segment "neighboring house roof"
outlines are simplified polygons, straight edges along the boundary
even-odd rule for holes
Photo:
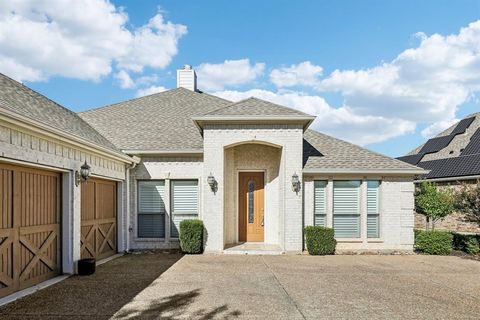
[[[366,173],[399,174],[403,173],[408,174],[420,174],[425,172],[420,168],[406,163],[368,150],[353,144],[332,137],[313,130],[307,130],[304,134],[304,172],[335,173]]]
[[[398,159],[421,167],[431,171],[427,174],[419,177],[419,179],[443,179],[462,178],[480,175],[480,113],[476,113],[468,116],[420,146],[408,153],[406,156],[400,157]]]
[[[231,102],[205,93],[195,92],[181,87],[163,92],[79,113],[80,116],[111,141],[121,150],[136,151],[194,151],[203,150],[203,139],[198,129],[192,119],[193,116],[201,115],[231,104]]]
[[[16,81],[0,73],[0,108],[10,113],[29,119],[29,121],[42,124],[54,130],[58,130],[69,134],[81,139],[111,150],[120,155],[120,151],[115,146],[75,113],[62,106]]]

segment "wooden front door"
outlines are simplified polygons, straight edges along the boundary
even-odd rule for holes
[[[239,175],[239,241],[244,242],[259,242],[264,241],[264,172],[241,172]]]
[[[117,253],[116,240],[117,235],[116,231],[117,209],[116,192],[117,194],[116,182],[94,178],[91,178],[86,181],[81,183],[81,258],[91,258],[102,259]]]
[[[61,194],[60,187],[61,179],[60,174],[49,171],[5,164],[0,164],[0,298],[14,292],[34,285],[60,274],[61,248],[60,238]]]

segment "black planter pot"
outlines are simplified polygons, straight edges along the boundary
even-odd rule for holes
[[[82,259],[78,261],[78,274],[81,275],[90,275],[95,273],[96,265],[96,260],[93,258],[85,258],[87,259]]]

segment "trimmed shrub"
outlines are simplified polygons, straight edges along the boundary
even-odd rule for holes
[[[327,255],[335,253],[336,241],[334,237],[334,230],[331,228],[327,228],[319,226],[306,226],[305,229],[306,242],[307,250],[310,255]]]
[[[421,231],[417,232],[415,242],[415,248],[420,251],[426,254],[437,255],[448,255],[452,252],[453,248],[453,236],[451,233],[443,231]]]
[[[187,253],[193,254],[202,253],[203,249],[203,238],[204,226],[202,221],[197,219],[188,219],[180,222],[180,231],[179,233],[180,245],[182,252]]]
[[[452,232],[453,238],[453,246],[455,250],[460,250],[469,253],[467,250],[467,244],[471,241],[473,245],[475,241],[476,240],[478,244],[479,242],[480,244],[480,234],[464,234],[460,233]]]
[[[480,246],[479,242],[475,237],[474,239],[473,237],[469,239],[466,244],[466,252],[469,254],[474,255],[478,255],[480,252]]]

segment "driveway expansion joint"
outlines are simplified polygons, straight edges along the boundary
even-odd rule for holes
[[[295,301],[290,295],[283,285],[281,283],[277,277],[275,273],[270,267],[269,265],[265,260],[264,256],[261,256],[262,261],[265,266],[267,269],[272,275],[274,279],[274,280],[277,284],[282,290],[287,298],[301,316],[302,318],[306,320],[307,319],[306,317],[300,309],[296,302]]]

